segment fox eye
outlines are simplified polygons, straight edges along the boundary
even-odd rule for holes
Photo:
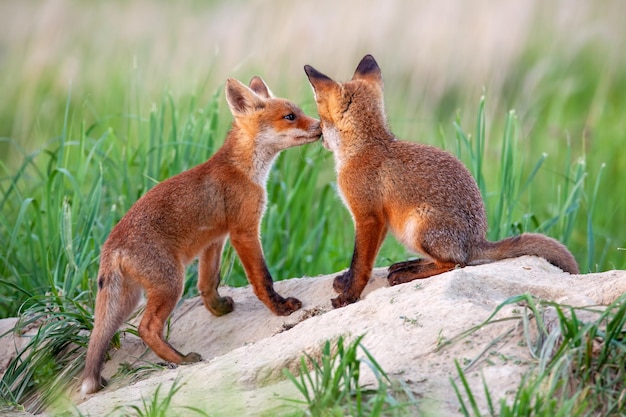
[[[296,116],[292,113],[289,114],[283,117],[285,119],[291,121],[295,120]]]

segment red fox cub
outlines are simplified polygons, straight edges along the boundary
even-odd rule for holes
[[[138,331],[141,338],[163,360],[179,364],[201,361],[198,353],[181,354],[162,338],[164,325],[183,292],[185,266],[199,255],[198,289],[208,310],[218,317],[233,311],[233,299],[219,296],[221,255],[227,236],[239,256],[254,292],[263,303],[277,315],[289,315],[302,306],[297,298],[284,298],[273,290],[273,281],[265,262],[260,239],[260,223],[266,207],[266,183],[269,171],[278,154],[284,149],[316,141],[321,135],[319,121],[307,116],[294,104],[284,99],[274,98],[261,78],[253,77],[249,88],[235,79],[228,79],[225,87],[226,99],[235,120],[223,146],[206,162],[158,184],[135,203],[112,231],[102,248],[93,329],[89,343],[81,391],[83,395],[95,392],[105,383],[100,374],[105,353],[114,334],[135,308],[144,289],[147,301]]]
[[[397,140],[387,125],[384,106],[382,73],[373,56],[367,55],[362,59],[350,81],[340,84],[307,65],[304,69],[313,88],[320,118],[324,146],[334,154],[339,194],[352,215],[355,226],[355,246],[350,268],[334,280],[333,287],[340,295],[331,301],[334,307],[340,307],[357,301],[371,274],[376,256],[389,227],[398,240],[411,250],[423,255],[424,259],[396,263],[389,268],[388,279],[390,286],[439,274],[455,268],[492,262],[497,260],[525,255],[539,255],[568,273],[578,274],[578,267],[574,258],[564,245],[544,235],[527,233],[495,242],[490,242],[485,239],[487,227],[485,210],[479,189],[472,176],[460,161],[450,154],[435,147]]]

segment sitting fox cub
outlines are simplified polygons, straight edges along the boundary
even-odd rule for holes
[[[180,298],[183,288],[185,266],[199,255],[198,288],[207,309],[217,317],[233,311],[233,299],[219,295],[221,253],[227,236],[238,254],[255,293],[268,308],[278,315],[288,315],[302,306],[296,298],[284,298],[274,291],[272,278],[266,265],[259,237],[261,219],[266,208],[266,183],[269,171],[280,150],[316,141],[321,133],[319,121],[307,116],[294,104],[284,99],[274,98],[260,77],[253,77],[249,88],[232,78],[226,82],[226,99],[235,120],[222,148],[206,162],[158,184],[136,202],[111,232],[102,249],[93,329],[89,343],[81,391],[83,395],[95,392],[105,383],[100,374],[104,356],[113,335],[135,308],[144,289],[148,299],[138,331],[141,338],[161,358],[172,363],[189,363],[202,360],[198,353],[181,354],[163,339],[164,324]]]
[[[339,296],[331,301],[335,308],[357,301],[371,274],[375,258],[389,227],[398,240],[411,250],[424,255],[425,259],[396,263],[389,268],[388,281],[393,285],[446,272],[458,266],[475,265],[523,255],[534,255],[542,257],[568,273],[578,274],[577,262],[565,246],[553,239],[543,235],[526,233],[497,242],[490,242],[485,239],[487,226],[485,210],[479,189],[468,170],[452,155],[435,147],[397,140],[387,125],[383,97],[383,83],[381,71],[373,57],[368,55],[361,60],[352,79],[344,83],[338,83],[308,65],[304,69],[313,88],[321,123],[324,146],[334,153],[339,194],[352,215],[355,225],[355,247],[349,271],[335,278],[333,285]]]

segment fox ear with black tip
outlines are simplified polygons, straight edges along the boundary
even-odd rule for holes
[[[328,87],[338,85],[335,81],[330,78],[309,65],[305,65],[304,70],[315,93],[323,90]]]
[[[362,59],[358,65],[353,76],[352,80],[356,80],[360,79],[365,80],[376,83],[382,88],[383,86],[383,81],[382,74],[381,70],[373,56],[369,54],[362,58]]]

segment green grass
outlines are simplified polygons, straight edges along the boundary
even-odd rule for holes
[[[131,404],[119,406],[115,408],[111,414],[113,415],[127,417],[158,417],[181,416],[198,415],[207,417],[210,415],[198,408],[190,406],[183,406],[175,407],[171,405],[172,399],[180,390],[183,387],[179,380],[176,380],[165,395],[161,395],[161,385],[157,386],[154,392],[150,398],[142,398],[141,405]]]
[[[626,342],[626,295],[622,296],[605,308],[575,308],[535,299],[527,294],[505,300],[484,323],[468,331],[463,337],[493,322],[492,318],[503,306],[523,304],[525,308],[522,318],[528,348],[535,361],[535,365],[523,378],[512,400],[492,398],[488,387],[483,381],[483,388],[487,400],[488,414],[482,413],[474,394],[475,388],[470,387],[464,371],[457,362],[456,366],[462,390],[455,381],[451,381],[460,403],[463,416],[497,415],[502,416],[606,416],[623,415],[626,411]],[[547,308],[555,309],[558,325],[550,330],[543,319]],[[579,318],[581,311],[596,313],[596,319],[585,321]]]
[[[20,320],[13,331],[24,335],[29,338],[27,344],[9,364],[0,381],[0,397],[13,403],[22,405],[31,412],[41,412],[48,406],[58,402],[65,397],[66,388],[72,385],[82,368],[90,331],[93,327],[92,312],[85,308],[84,293],[72,299],[60,296],[42,296],[30,298],[20,314]]]
[[[583,272],[592,270],[598,263],[593,249],[595,237],[593,227],[594,210],[598,196],[598,188],[601,182],[604,165],[600,166],[595,176],[593,186],[587,184],[589,180],[585,158],[581,157],[575,162],[569,161],[559,178],[548,188],[551,192],[545,195],[538,208],[533,201],[532,188],[537,186],[537,179],[547,158],[547,154],[543,154],[535,161],[529,161],[520,148],[521,139],[519,122],[515,112],[511,110],[506,115],[500,147],[499,165],[494,164],[496,171],[494,176],[487,167],[488,159],[486,145],[487,141],[485,109],[485,97],[482,97],[478,108],[475,132],[473,137],[461,128],[459,117],[454,124],[456,132],[456,153],[458,157],[465,160],[479,186],[489,214],[489,224],[488,239],[494,241],[530,230],[550,235],[568,245],[575,230],[578,218],[585,216],[587,220],[586,238],[588,250],[585,258],[579,254],[577,258]],[[564,150],[567,155],[571,155],[572,149],[569,145]],[[492,176],[492,181],[487,181],[488,176]],[[526,174],[527,167],[532,167]],[[542,209],[549,206],[549,210]]]
[[[4,251],[0,260],[2,282],[6,288],[0,301],[0,315],[14,315],[21,303],[30,297],[52,292],[72,297],[83,291],[91,291],[97,267],[100,247],[111,229],[134,202],[157,182],[199,163],[213,153],[218,101],[216,97],[204,108],[195,108],[193,96],[189,100],[192,113],[182,120],[177,117],[171,96],[165,93],[160,107],[152,110],[143,122],[131,117],[118,117],[129,125],[114,127],[110,118],[103,127],[99,122],[87,125],[81,119],[69,120],[74,111],[71,96],[67,98],[64,127],[57,137],[40,150],[24,156],[17,172],[5,172],[5,179],[0,186],[0,206],[5,214],[0,221]],[[129,147],[125,142],[129,139],[120,132],[124,127],[141,131],[141,140]]]
[[[301,358],[299,375],[294,375],[288,370],[284,368],[284,374],[296,387],[303,397],[302,401],[290,400],[298,404],[304,405],[306,409],[293,413],[297,415],[317,417],[328,416],[402,416],[415,415],[417,404],[410,391],[401,389],[394,392],[394,385],[389,377],[361,342],[363,335],[348,344],[342,336],[334,343],[327,341],[324,345],[319,359],[306,355]],[[375,376],[377,387],[368,388],[360,383],[362,365],[366,365]],[[365,357],[359,359],[359,349]]]

